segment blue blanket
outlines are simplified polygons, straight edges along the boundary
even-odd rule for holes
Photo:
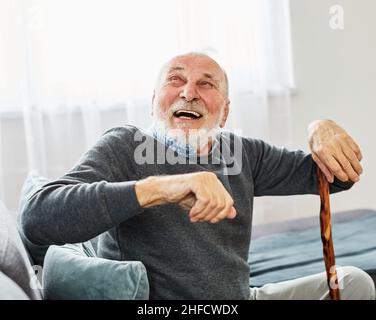
[[[297,278],[325,271],[320,234],[319,221],[317,217],[317,225],[304,230],[300,230],[286,231],[279,233],[262,236],[252,240],[249,255],[249,262],[251,270],[250,281],[250,286],[262,286],[263,284],[283,281]],[[369,210],[367,213],[357,217],[350,221],[342,222],[333,222],[333,237],[336,259],[336,264],[340,266],[355,266],[364,270],[374,277],[376,274],[376,211]]]

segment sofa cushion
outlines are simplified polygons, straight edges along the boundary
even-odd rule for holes
[[[95,256],[95,251],[90,241],[79,244],[68,244],[61,246],[50,246],[45,257],[43,276],[43,281],[44,295],[45,299],[61,299],[116,300],[120,299],[124,300],[149,299],[149,285],[145,267],[141,262],[135,261],[117,261],[100,258]]]
[[[14,281],[4,274],[4,273],[0,272],[0,300],[29,300],[29,299],[25,293]]]
[[[4,205],[0,202],[0,271],[15,282],[26,294],[31,299],[41,299],[41,292],[37,282],[35,282],[35,278],[34,270],[30,262],[28,255],[18,232],[16,218],[12,216]]]
[[[37,171],[33,170],[34,171],[30,171],[25,180],[22,189],[19,204],[19,210],[21,214],[18,220],[18,225],[20,225],[20,219],[22,214],[24,214],[24,207],[30,196],[31,196],[40,188],[45,184],[49,183],[52,179],[40,175]],[[46,253],[50,245],[37,245],[31,242],[22,231],[22,228],[19,228],[19,232],[22,240],[30,256],[32,263],[36,265],[43,266]],[[90,240],[96,250],[97,241],[98,241],[97,237]]]

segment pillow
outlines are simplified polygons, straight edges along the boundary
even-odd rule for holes
[[[100,258],[95,256],[95,251],[89,240],[88,242],[77,244],[68,244],[61,246],[50,246],[45,257],[43,275],[44,299],[105,300],[145,300],[149,298],[149,284],[145,267],[142,262],[134,261],[117,261]]]
[[[16,219],[12,216],[9,213],[5,206],[0,202],[0,271],[4,273],[9,278],[13,280],[26,294],[31,299],[41,299],[41,292],[37,285],[38,284],[32,281],[35,281],[34,269],[32,267],[25,248],[24,247],[17,228]]]
[[[0,273],[0,300],[27,300],[29,299],[22,289],[13,281],[3,273],[1,271]]]
[[[33,170],[27,176],[24,182],[21,193],[19,205],[19,209],[21,213],[18,223],[20,226],[20,219],[25,205],[30,196],[32,196],[39,188],[53,180],[40,175],[39,175],[37,171]],[[19,228],[19,232],[22,240],[24,244],[27,249],[32,261],[32,263],[41,266],[43,266],[46,253],[50,245],[37,245],[33,243],[27,238],[23,232],[22,228]],[[97,236],[91,240],[96,250],[97,240]]]

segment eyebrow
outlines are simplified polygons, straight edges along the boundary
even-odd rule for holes
[[[185,70],[184,67],[178,66],[174,66],[176,67],[172,67],[168,70],[167,74],[168,74],[174,71],[180,71]],[[204,72],[206,73],[203,73],[203,75],[204,77],[212,80],[218,82],[212,74],[208,73]]]
[[[203,73],[204,77],[211,79],[215,80],[214,79],[214,76],[212,74],[208,73],[204,73],[204,75]]]
[[[167,73],[171,73],[173,71],[179,71],[184,70],[184,68],[179,66],[175,66],[177,67],[171,67],[168,71]]]

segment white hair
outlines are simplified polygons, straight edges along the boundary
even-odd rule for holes
[[[193,56],[207,58],[215,62],[218,66],[222,72],[224,77],[225,87],[224,94],[227,101],[228,101],[229,93],[229,89],[228,78],[227,74],[220,64],[215,60],[207,54],[199,52],[189,52],[184,54],[180,54],[171,58],[168,62],[164,63],[158,74],[156,84],[155,86],[156,90],[160,86],[164,72],[165,72],[168,65],[172,60],[180,57]]]

